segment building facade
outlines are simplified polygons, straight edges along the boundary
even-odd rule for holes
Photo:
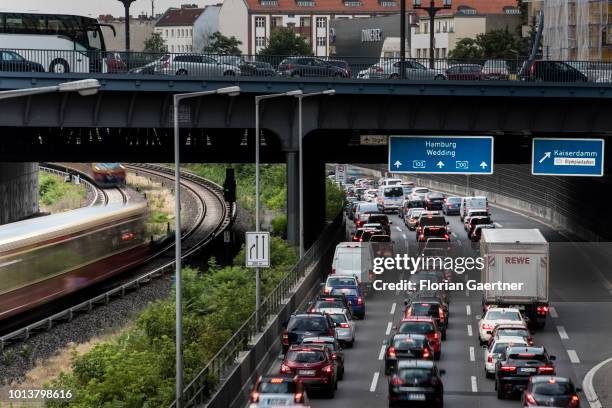
[[[155,26],[155,32],[160,34],[165,41],[168,52],[190,52],[194,51],[194,26],[203,12],[204,8],[199,8],[195,5],[183,5],[179,8],[169,8],[158,20]]]
[[[271,34],[279,27],[289,27],[309,44],[315,56],[329,56],[332,50],[330,38],[333,34],[330,30],[331,21],[338,19],[344,19],[363,18],[395,14],[399,13],[399,0],[224,0],[219,16],[219,29],[225,36],[234,36],[242,42],[241,49],[244,54],[255,54],[267,46]]]
[[[132,51],[142,52],[144,49],[144,42],[150,37],[154,30],[155,20],[149,16],[145,15],[141,15],[136,18],[130,17],[130,47]],[[109,51],[121,51],[125,50],[125,22],[124,17],[116,18],[111,15],[100,15],[98,19],[100,23],[110,24],[115,28],[116,35],[114,36],[103,28],[106,47]]]

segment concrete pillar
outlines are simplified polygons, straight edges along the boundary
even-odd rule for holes
[[[17,221],[23,219],[39,212],[39,204],[38,163],[0,163],[0,224],[4,224]]]
[[[298,152],[290,151],[286,153],[286,167],[287,201],[287,239],[289,244],[295,246],[299,246],[299,208],[300,204],[299,189],[299,157]]]
[[[321,232],[325,224],[326,195],[325,186],[325,163],[321,159],[317,159],[315,154],[311,155],[305,155],[304,166],[304,225],[305,249],[309,248]]]

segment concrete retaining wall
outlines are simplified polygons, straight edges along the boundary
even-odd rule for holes
[[[0,163],[0,225],[20,220],[31,216],[39,212],[39,195],[38,172],[38,163]]]

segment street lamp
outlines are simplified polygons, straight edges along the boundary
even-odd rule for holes
[[[89,96],[97,93],[101,86],[98,80],[94,79],[86,79],[82,80],[67,82],[52,86],[33,88],[9,90],[5,91],[0,91],[0,99],[7,99],[17,97],[28,96],[38,94],[58,92],[77,92],[83,96]]]
[[[323,95],[334,95],[336,91],[333,89],[329,89],[323,91],[305,94],[300,93],[295,95],[298,100],[298,126],[299,148],[299,197],[300,201],[299,210],[299,232],[300,258],[304,257],[304,232],[303,189],[303,131],[302,108],[302,100],[307,97]]]
[[[259,95],[255,96],[255,202],[256,206],[255,223],[255,231],[260,232],[260,196],[259,192],[260,176],[260,135],[259,112],[259,105],[261,100],[271,99],[286,96],[295,96],[303,94],[302,90],[299,89],[290,91],[282,93]],[[255,320],[256,329],[259,330],[259,326],[260,320],[259,311],[261,303],[261,289],[260,268],[256,267],[256,297]]]
[[[181,262],[181,217],[180,184],[180,154],[179,115],[179,105],[182,100],[192,98],[211,95],[220,94],[235,96],[240,93],[240,86],[231,86],[214,90],[179,94],[174,94],[173,98],[174,146],[175,180],[175,261],[176,321],[176,382],[175,387],[176,397],[176,408],[181,408],[181,401],[183,389],[183,369],[182,346],[182,303]]]
[[[135,0],[118,0],[124,5],[125,13],[125,51],[129,51],[130,49],[130,28],[129,24],[130,20],[130,15],[129,10],[131,5]]]
[[[435,44],[434,35],[434,30],[435,16],[438,11],[445,9],[450,9],[452,6],[452,0],[443,0],[442,6],[435,6],[435,0],[430,0],[430,6],[422,6],[421,0],[413,0],[413,10],[424,10],[428,13],[430,22],[430,54],[430,68],[434,70],[434,48]]]

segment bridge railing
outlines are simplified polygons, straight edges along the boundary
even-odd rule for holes
[[[0,61],[0,72],[49,72],[61,74],[71,72],[95,74],[95,76],[116,74],[170,76],[184,76],[208,78],[215,77],[259,77],[285,79],[315,78],[377,80],[402,79],[408,80],[507,81],[574,82],[612,83],[612,61],[564,61],[538,60],[528,64],[527,58],[497,59],[471,59],[467,60],[449,59],[436,59],[432,62],[427,58],[407,58],[403,63],[397,58],[389,58],[345,56],[316,57],[308,56],[258,55],[225,55],[189,52],[182,53],[166,52],[161,53],[77,51],[36,49],[3,49],[11,54]]]

